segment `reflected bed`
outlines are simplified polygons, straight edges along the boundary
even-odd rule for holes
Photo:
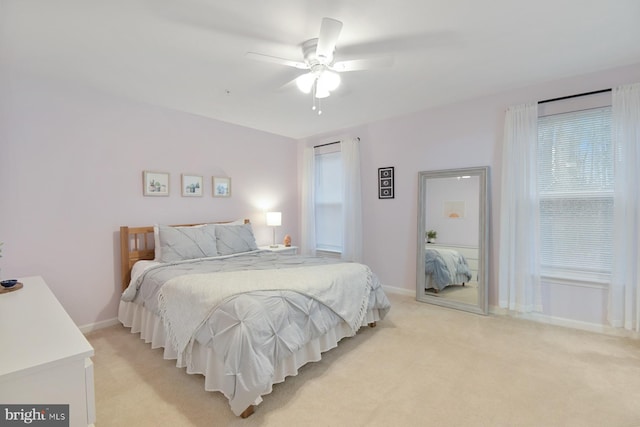
[[[458,251],[453,249],[430,247],[426,247],[425,252],[425,290],[431,290],[438,292],[451,285],[464,285],[470,281],[472,277],[466,258]]]

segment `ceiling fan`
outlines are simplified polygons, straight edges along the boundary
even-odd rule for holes
[[[341,80],[338,73],[348,71],[365,70],[374,65],[380,65],[382,62],[369,59],[359,59],[335,62],[334,56],[336,45],[343,26],[342,22],[334,19],[325,17],[322,21],[318,38],[307,40],[302,45],[302,50],[304,61],[298,61],[252,52],[248,52],[246,56],[256,60],[289,66],[308,71],[295,79],[297,87],[304,93],[313,93],[314,102],[312,109],[316,110],[315,99],[327,98],[340,84]],[[322,110],[318,109],[318,114],[322,114]]]

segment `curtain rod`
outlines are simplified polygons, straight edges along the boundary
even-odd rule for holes
[[[538,104],[540,104],[569,99],[578,97],[592,95],[601,93],[610,92],[613,90],[611,89],[604,89],[600,90],[594,91],[578,94],[561,97],[550,99],[539,101],[538,100]]]
[[[313,148],[317,148],[321,147],[326,146],[337,144],[341,143],[339,142],[341,141],[334,141],[336,142],[327,143],[314,146]],[[360,141],[360,137],[356,137],[357,140]]]

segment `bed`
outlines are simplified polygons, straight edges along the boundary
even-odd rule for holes
[[[118,313],[119,321],[155,348],[164,347],[164,359],[176,359],[176,366],[191,374],[202,374],[205,378],[205,391],[220,391],[228,399],[232,412],[244,418],[251,415],[264,396],[272,391],[272,385],[284,381],[286,376],[297,375],[299,368],[308,362],[321,360],[321,353],[336,347],[341,339],[355,335],[361,326],[372,326],[385,317],[390,305],[375,274],[366,265],[331,259],[278,253],[257,248],[249,220],[228,223],[192,224],[174,226],[120,227],[120,236],[123,290]]]
[[[425,290],[431,289],[436,293],[451,285],[464,285],[472,279],[472,275],[465,257],[458,251],[453,249],[430,247],[426,247],[425,252]]]

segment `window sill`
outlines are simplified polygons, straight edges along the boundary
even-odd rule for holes
[[[602,273],[598,274],[594,273],[589,275],[566,271],[545,271],[541,273],[541,281],[545,283],[569,286],[602,289],[608,289],[610,281],[610,274]]]
[[[324,249],[316,249],[316,256],[322,257],[337,258],[341,258],[341,252],[337,251],[332,251]]]

